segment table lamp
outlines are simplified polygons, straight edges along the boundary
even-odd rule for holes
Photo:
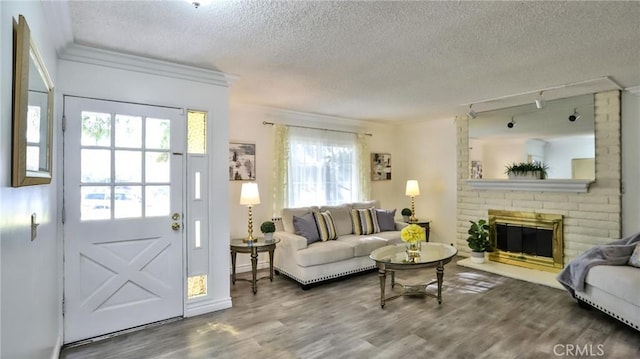
[[[411,209],[412,213],[409,222],[417,222],[417,218],[415,216],[415,196],[419,196],[420,194],[419,185],[417,180],[408,180],[406,184],[406,188],[405,195],[411,197]]]
[[[253,182],[247,182],[242,184],[240,200],[240,204],[248,206],[248,237],[242,240],[245,242],[250,242],[256,240],[253,236],[252,205],[260,204],[260,200],[259,193],[257,183]]]

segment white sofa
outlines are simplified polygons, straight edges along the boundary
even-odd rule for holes
[[[575,291],[575,297],[582,306],[581,302],[585,303],[606,313],[615,318],[640,331],[640,268],[634,267],[630,265],[599,265],[591,267],[586,275],[584,291]]]
[[[355,235],[351,215],[351,209],[380,208],[379,200],[333,206],[287,208],[283,209],[281,218],[276,218],[277,229],[273,237],[280,240],[275,253],[274,266],[277,272],[291,278],[299,283],[303,289],[308,289],[312,284],[364,271],[375,269],[375,263],[368,257],[372,250],[385,246],[401,242],[400,231],[407,224],[403,222],[394,222],[394,230],[375,233],[367,235]],[[310,213],[329,211],[332,215],[338,237],[336,240],[320,241],[308,244],[305,237],[295,234],[293,216],[302,216]]]

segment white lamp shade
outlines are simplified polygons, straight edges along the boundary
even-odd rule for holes
[[[406,196],[419,196],[420,192],[419,185],[417,180],[408,180],[406,184]]]
[[[257,183],[253,182],[247,182],[242,184],[240,200],[240,205],[253,205],[260,204],[260,198]]]

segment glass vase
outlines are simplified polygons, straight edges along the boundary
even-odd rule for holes
[[[406,242],[406,253],[409,260],[412,261],[420,257],[420,250],[421,248],[420,241],[416,242]]]

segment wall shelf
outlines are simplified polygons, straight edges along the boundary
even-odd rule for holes
[[[465,182],[474,189],[487,190],[520,191],[532,191],[555,192],[575,192],[580,193],[588,192],[589,186],[595,181],[591,180],[556,179],[531,180],[501,179],[470,179]]]

